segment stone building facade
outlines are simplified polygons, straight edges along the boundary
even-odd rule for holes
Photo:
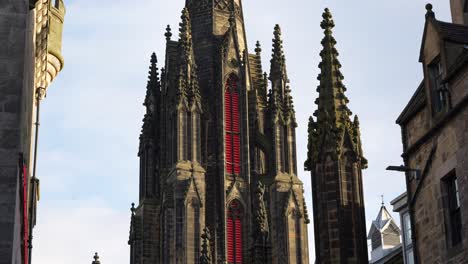
[[[164,68],[158,71],[156,54],[152,55],[145,101],[146,113],[144,117],[139,149],[140,165],[140,190],[139,205],[132,212],[129,244],[132,264],[155,263],[309,263],[307,231],[308,217],[303,194],[303,185],[297,175],[296,157],[295,114],[283,51],[280,26],[275,26],[270,73],[264,73],[262,69],[260,44],[249,54],[241,0],[187,0],[182,13],[178,40],[172,40],[171,28],[167,27]]]
[[[468,258],[468,121],[468,31],[466,16],[468,12],[467,0],[452,0],[453,23],[438,21],[429,3],[426,7],[427,11],[419,59],[424,73],[424,79],[396,122],[402,127],[403,157],[406,169],[408,210],[412,220],[411,229],[415,263],[465,263]]]
[[[32,246],[32,230],[35,224],[37,198],[39,181],[34,172],[36,155],[34,150],[37,144],[35,125],[38,121],[38,107],[41,100],[45,95],[48,86],[63,66],[63,60],[61,53],[62,25],[65,13],[65,8],[62,0],[6,0],[0,2],[0,264],[26,264],[30,262]]]
[[[308,159],[305,163],[305,168],[311,171],[312,181],[316,259],[317,263],[325,264],[332,263],[368,263],[368,256],[364,202],[361,171],[367,167],[367,161],[364,157],[362,151],[358,116],[351,120],[352,113],[346,105],[349,101],[345,94],[346,88],[342,81],[344,77],[340,71],[341,65],[338,59],[338,52],[335,47],[336,41],[332,35],[332,30],[335,25],[329,10],[325,9],[321,25],[325,35],[322,41],[323,48],[320,54],[322,61],[319,65],[321,72],[317,78],[320,82],[317,89],[319,96],[316,102],[318,108],[310,119],[309,128]]]

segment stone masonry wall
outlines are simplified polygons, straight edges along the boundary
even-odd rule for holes
[[[21,259],[20,252],[20,230],[19,221],[15,221],[18,217],[19,212],[17,202],[19,202],[18,197],[18,177],[17,172],[18,154],[21,150],[21,142],[20,135],[23,87],[27,23],[29,10],[27,1],[9,0],[2,0],[0,4],[0,121],[0,264],[20,263]]]
[[[427,175],[421,184],[415,205],[415,235],[417,239],[417,248],[421,263],[463,263],[468,257],[468,151],[468,108],[465,104],[460,112],[459,112],[427,141],[408,157],[408,166],[425,171],[426,164],[429,164]],[[458,180],[462,217],[462,243],[454,247],[450,247],[448,208],[446,188],[444,178],[455,170]],[[423,123],[428,122],[422,118],[415,118],[406,127],[412,127],[411,134],[424,135],[428,130]],[[462,81],[458,78],[452,84],[451,91],[460,91],[466,88],[466,81]],[[431,161],[427,162],[433,145],[438,145]],[[411,182],[411,191],[414,195],[417,185],[414,178]],[[459,73],[460,77],[467,75],[468,69]],[[455,102],[460,103],[464,97],[459,97]]]

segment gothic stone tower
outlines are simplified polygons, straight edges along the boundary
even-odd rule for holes
[[[314,222],[317,263],[324,264],[367,263],[368,259],[365,220],[364,203],[362,185],[362,169],[366,168],[367,162],[362,153],[358,119],[356,115],[353,123],[351,119],[352,112],[347,107],[348,100],[344,93],[346,89],[342,82],[343,76],[340,71],[341,65],[337,58],[339,54],[335,48],[336,41],[332,35],[332,29],[334,25],[330,11],[326,8],[321,26],[324,30],[325,36],[322,41],[323,49],[320,54],[323,60],[319,65],[321,72],[318,77],[320,84],[317,89],[319,96],[316,101],[318,108],[314,114],[316,121],[311,116],[309,126],[308,159],[305,164],[306,169],[311,171],[313,192]]]
[[[287,74],[279,25],[274,28],[273,52],[269,77],[262,71],[260,43],[257,43],[254,55],[248,53],[241,0],[187,0],[182,13],[178,40],[174,41],[169,25],[166,34],[165,65],[159,78],[156,55],[152,55],[145,103],[146,110],[140,142],[140,196],[138,208],[132,207],[130,235],[131,264],[174,263],[295,263],[308,264],[307,211],[303,196],[303,186],[297,175],[296,159],[295,114]],[[269,80],[272,87],[267,94]]]

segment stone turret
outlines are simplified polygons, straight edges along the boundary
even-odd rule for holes
[[[319,96],[315,103],[319,106],[314,114],[315,118],[310,117],[308,131],[309,135],[308,150],[308,158],[305,164],[306,170],[311,170],[314,207],[314,220],[317,263],[367,263],[367,248],[364,205],[362,185],[362,169],[366,168],[367,162],[362,153],[359,125],[359,121],[357,117],[351,122],[351,112],[347,105],[349,101],[345,94],[346,88],[342,82],[344,78],[340,70],[341,65],[338,59],[338,52],[335,47],[336,41],[332,34],[335,24],[329,9],[324,10],[321,26],[324,31],[324,37],[321,43],[323,48],[320,54],[322,60],[319,65],[320,73],[317,78],[320,82],[318,88]]]
[[[36,65],[35,69],[36,81],[36,87],[47,88],[50,83],[54,80],[57,75],[62,69],[64,64],[64,60],[62,54],[62,37],[64,19],[66,10],[63,0],[38,0],[35,4],[36,23],[35,27],[36,35]],[[45,92],[40,96],[45,96]]]

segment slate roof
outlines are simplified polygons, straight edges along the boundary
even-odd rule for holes
[[[396,228],[399,232],[399,230],[398,226],[394,223],[394,221],[392,217],[388,211],[385,206],[382,206],[375,220],[373,221],[368,235],[368,236],[370,240],[371,235],[376,231],[382,232],[386,229],[393,223],[395,229]]]
[[[468,26],[458,24],[450,23],[439,21],[436,20],[436,25],[438,29],[439,33],[441,33],[443,39],[463,44],[468,44]]]
[[[424,79],[420,84],[408,103],[396,121],[397,124],[401,125],[405,123],[418,112],[421,108],[425,106],[426,102],[426,94],[425,90]]]

